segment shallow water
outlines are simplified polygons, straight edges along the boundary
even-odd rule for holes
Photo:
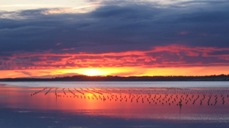
[[[132,81],[124,82],[106,82],[108,81],[100,82],[101,81],[93,82],[74,82],[68,81],[66,82],[0,82],[0,84],[13,85],[13,86],[26,87],[67,87],[76,87],[80,88],[87,87],[93,88],[94,87],[175,87],[179,88],[194,87],[229,87],[229,82],[225,81],[218,82],[212,81],[213,82],[201,81],[186,82],[180,81],[155,82],[135,82],[137,81],[131,82]]]
[[[0,83],[0,127],[7,128],[24,128],[28,127],[57,128],[99,128],[103,127],[110,128],[153,128],[168,127],[172,128],[181,127],[189,127],[228,128],[229,124],[229,86],[228,82],[145,82],[60,82],[44,82],[40,83],[28,82],[13,82],[8,83]],[[210,84],[210,87],[206,87],[208,83]],[[163,88],[159,86],[163,84]]]

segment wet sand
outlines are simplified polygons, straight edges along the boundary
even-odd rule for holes
[[[205,127],[212,128],[227,128],[229,125],[229,88],[160,88],[146,87],[142,88],[138,87],[129,87],[123,88],[117,87],[101,88],[72,88],[50,87],[18,87],[6,85],[0,85],[0,126],[4,128],[26,128],[35,127],[50,128],[99,128],[103,127],[112,128],[162,128],[166,127],[171,128],[183,127],[190,128],[194,127],[199,128]]]

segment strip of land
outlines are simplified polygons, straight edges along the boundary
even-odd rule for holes
[[[131,76],[127,77],[115,76],[91,76],[78,75],[74,76],[57,77],[51,78],[10,78],[0,79],[0,81],[229,81],[229,75],[220,75],[202,76]]]

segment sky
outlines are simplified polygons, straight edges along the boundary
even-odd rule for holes
[[[0,0],[0,78],[31,77],[46,77],[76,75],[88,75],[92,76],[97,75],[139,76],[190,75],[194,76],[205,75],[229,74],[229,6],[229,0],[48,0],[41,0],[37,1],[33,0]]]

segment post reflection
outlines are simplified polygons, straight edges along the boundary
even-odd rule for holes
[[[6,98],[1,98],[0,104],[16,107],[20,107],[45,110],[57,110],[64,111],[81,112],[85,114],[94,115],[98,116],[98,115],[114,117],[130,118],[165,119],[174,119],[180,118],[184,119],[197,118],[199,117],[204,118],[208,118],[210,117],[216,119],[216,118],[229,115],[229,98],[228,89],[211,89],[197,88],[199,89],[191,88],[187,89],[171,88],[50,88],[46,87],[42,88],[20,88],[6,87],[2,87],[0,92],[1,96],[6,96]]]

